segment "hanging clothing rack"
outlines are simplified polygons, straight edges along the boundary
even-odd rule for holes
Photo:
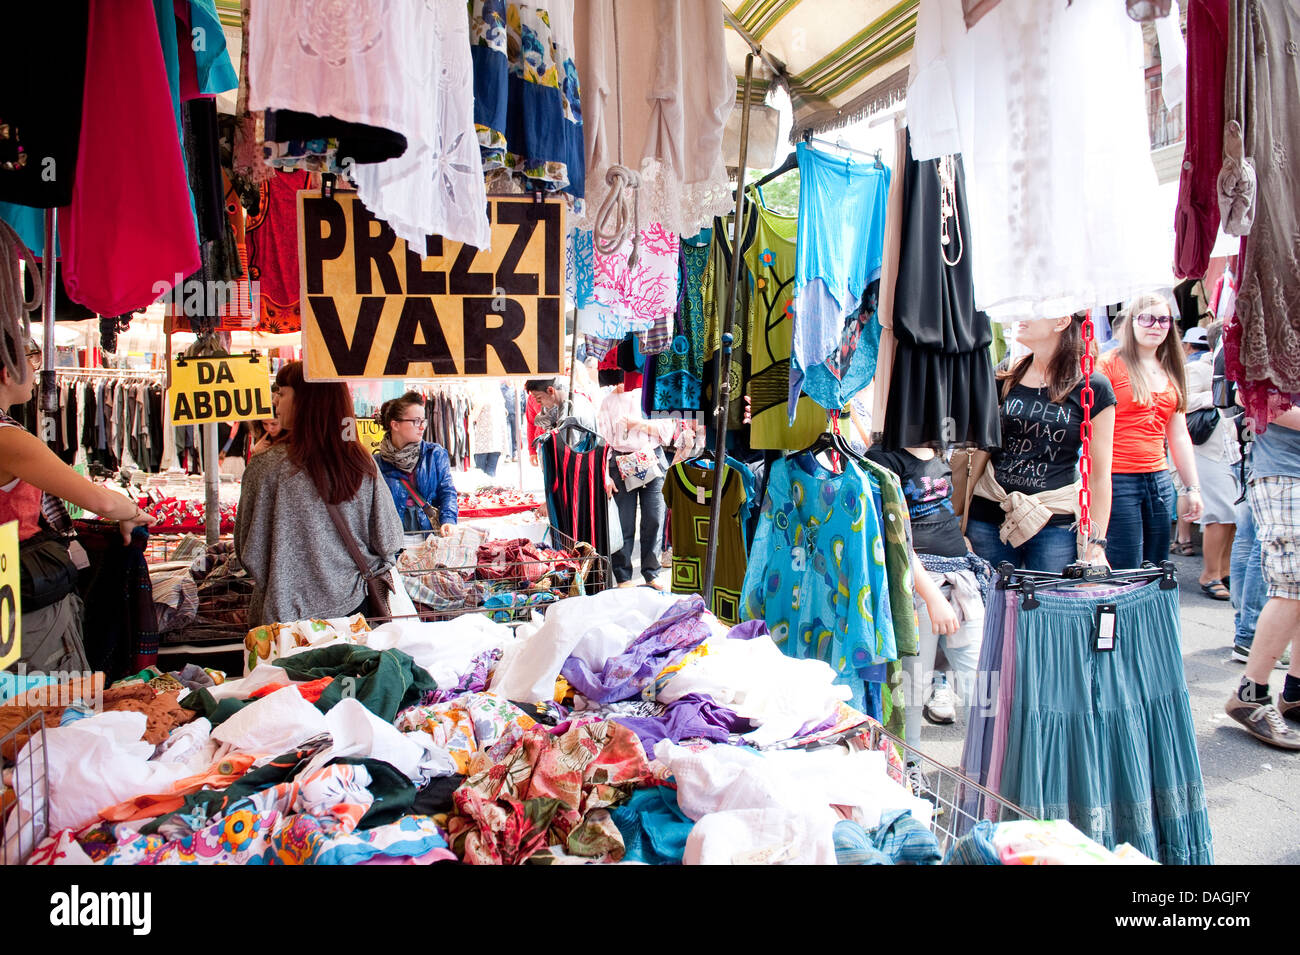
[[[107,377],[146,378],[161,380],[164,374],[164,369],[125,369],[103,368],[54,368],[56,375],[60,377]]]

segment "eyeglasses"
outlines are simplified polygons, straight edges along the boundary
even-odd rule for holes
[[[1172,324],[1172,320],[1171,316],[1163,315],[1155,315],[1148,313],[1144,313],[1135,317],[1135,322],[1140,326],[1146,328],[1160,327],[1161,328],[1167,328]]]
[[[426,422],[426,418],[420,418],[408,419],[405,418],[401,419],[392,419],[395,421],[400,421],[414,424],[423,427]]]
[[[27,360],[31,368],[35,371],[41,370],[43,357],[42,351],[28,351],[26,354]]]

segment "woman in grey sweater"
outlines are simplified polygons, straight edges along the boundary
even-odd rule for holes
[[[244,474],[235,530],[235,541],[239,559],[255,583],[248,625],[313,618],[330,618],[369,611],[366,584],[328,512],[327,503],[336,504],[371,573],[392,568],[404,534],[390,495],[371,457],[356,439],[352,398],[345,384],[306,382],[300,361],[283,365],[277,376],[277,415],[291,438],[254,457]]]

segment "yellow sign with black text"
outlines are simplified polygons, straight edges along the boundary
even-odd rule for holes
[[[20,602],[21,587],[19,553],[18,526],[17,520],[0,526],[0,671],[6,668],[21,657],[21,624],[22,616]]]
[[[337,193],[332,199],[307,191],[298,192],[299,248],[305,376],[311,380],[547,375],[560,372],[564,332],[565,206],[561,199],[490,197],[491,250],[486,252],[439,236],[426,237],[422,256],[367,210],[355,194]]]
[[[385,433],[383,427],[374,418],[358,418],[357,423],[357,434],[358,440],[369,452],[373,453],[384,438]]]
[[[176,426],[236,421],[268,419],[275,417],[272,405],[269,367],[266,361],[253,354],[207,358],[179,357],[172,359],[170,396],[172,424]]]

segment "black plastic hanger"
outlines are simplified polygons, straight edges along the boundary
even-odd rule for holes
[[[791,151],[780,166],[752,184],[754,188],[759,188],[778,178],[788,172],[797,168],[798,164],[796,151]]]
[[[997,589],[1018,591],[1023,594],[1021,609],[1033,609],[1040,605],[1034,593],[1038,588],[1056,590],[1103,583],[1138,583],[1159,580],[1161,589],[1175,589],[1177,585],[1175,564],[1166,560],[1158,567],[1149,563],[1138,569],[1116,571],[1104,565],[1072,563],[1059,574],[1047,572],[1017,569],[1004,560],[996,569],[998,576]]]

